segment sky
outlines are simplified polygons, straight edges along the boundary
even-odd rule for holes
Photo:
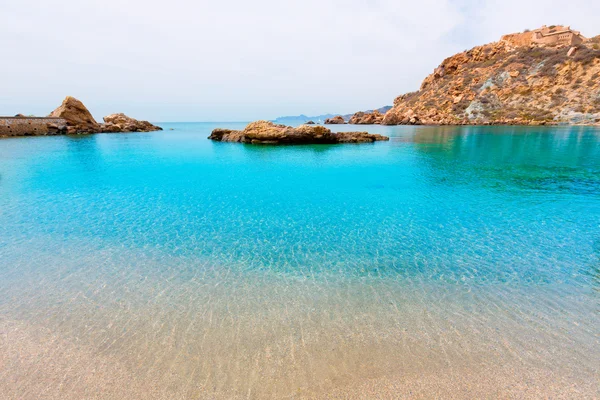
[[[82,100],[97,119],[114,112],[123,112],[135,118],[157,122],[178,121],[244,121],[302,114],[347,113],[390,105],[397,95],[418,89],[422,80],[445,58],[468,48],[498,40],[501,35],[553,24],[570,25],[587,37],[600,35],[600,0],[541,1],[537,0],[433,0],[288,0],[155,1],[150,0],[0,0],[0,115],[28,114],[47,116],[68,94]]]

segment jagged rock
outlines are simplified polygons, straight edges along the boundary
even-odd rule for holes
[[[215,141],[228,142],[235,142],[255,144],[324,144],[347,143],[368,143],[376,141],[390,140],[386,136],[364,132],[345,132],[335,133],[328,129],[322,126],[314,126],[302,125],[296,128],[278,124],[268,121],[256,121],[248,125],[244,130],[240,131],[218,128],[214,130],[208,138]]]
[[[53,135],[67,134],[67,129],[68,129],[66,125],[56,124],[58,123],[47,123],[46,125],[48,130],[48,134]]]
[[[148,122],[149,121],[137,120],[129,117],[122,113],[116,113],[104,117],[104,124],[102,128],[102,132],[145,132],[161,130],[163,129]]]
[[[344,124],[346,123],[344,119],[341,115],[339,115],[332,118],[329,118],[324,121],[325,124]]]
[[[82,102],[71,96],[67,96],[59,107],[54,110],[49,116],[50,117],[62,118],[67,121],[67,125],[70,133],[77,133],[81,132],[92,133],[101,131],[100,125],[95,121],[88,109],[84,106]]]
[[[123,129],[119,126],[112,123],[105,123],[101,126],[103,134],[104,133],[116,133],[123,132]]]
[[[350,118],[349,123],[352,124],[381,124],[383,118],[383,114],[376,110],[370,113],[362,112],[357,112]]]

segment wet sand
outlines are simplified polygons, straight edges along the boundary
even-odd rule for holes
[[[56,399],[75,398],[98,399],[190,399],[304,398],[349,399],[421,399],[435,398],[458,399],[487,398],[492,399],[537,399],[541,398],[594,399],[600,396],[599,382],[577,376],[565,375],[563,370],[537,369],[497,364],[483,369],[442,367],[431,370],[412,371],[402,374],[376,378],[323,382],[324,387],[319,391],[312,390],[292,389],[274,397],[250,391],[244,393],[217,390],[205,381],[195,380],[193,372],[188,376],[177,374],[174,370],[163,374],[158,371],[145,376],[121,362],[120,357],[97,353],[93,348],[67,342],[44,328],[35,328],[21,322],[2,320],[0,341],[1,363],[0,384],[3,399]]]
[[[23,272],[22,266],[7,273],[0,308],[0,387],[5,399],[53,399],[76,398],[111,399],[136,398],[168,399],[187,398],[209,399],[318,398],[598,398],[600,394],[598,315],[594,294],[583,289],[568,293],[559,283],[525,288],[502,284],[467,287],[427,281],[370,277],[293,276],[265,271],[241,271],[208,264],[185,268],[189,260],[159,260],[121,253],[122,258],[137,260],[125,268],[102,251],[76,259],[83,269],[66,264],[62,256],[45,254],[46,266]]]

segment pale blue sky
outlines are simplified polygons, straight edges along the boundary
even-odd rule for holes
[[[66,95],[73,95],[83,101],[98,119],[110,113],[119,112],[154,121],[212,121],[270,119],[283,115],[345,113],[391,104],[397,95],[417,89],[425,76],[447,56],[476,45],[498,40],[501,35],[547,24],[568,24],[588,37],[599,34],[600,2],[596,0],[552,1],[527,0],[483,1],[418,0],[350,0],[340,1],[314,0],[292,1],[266,0],[193,1],[117,0],[1,0],[0,48],[3,54],[0,64],[0,114],[12,115],[18,113],[45,115],[58,105]]]

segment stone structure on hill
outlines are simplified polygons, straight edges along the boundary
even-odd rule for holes
[[[534,30],[521,33],[510,34],[502,36],[501,40],[509,43],[515,46],[537,45],[542,46],[574,46],[583,43],[587,39],[578,31],[573,30],[568,26],[544,26]]]
[[[268,121],[257,121],[247,125],[245,129],[240,131],[219,128],[214,130],[208,138],[214,141],[227,142],[233,142],[253,144],[326,144],[349,143],[371,143],[377,141],[382,141],[389,140],[388,137],[376,134],[370,134],[367,132],[341,132],[335,133],[328,129],[322,126],[316,126],[302,125],[296,128],[278,124]]]

